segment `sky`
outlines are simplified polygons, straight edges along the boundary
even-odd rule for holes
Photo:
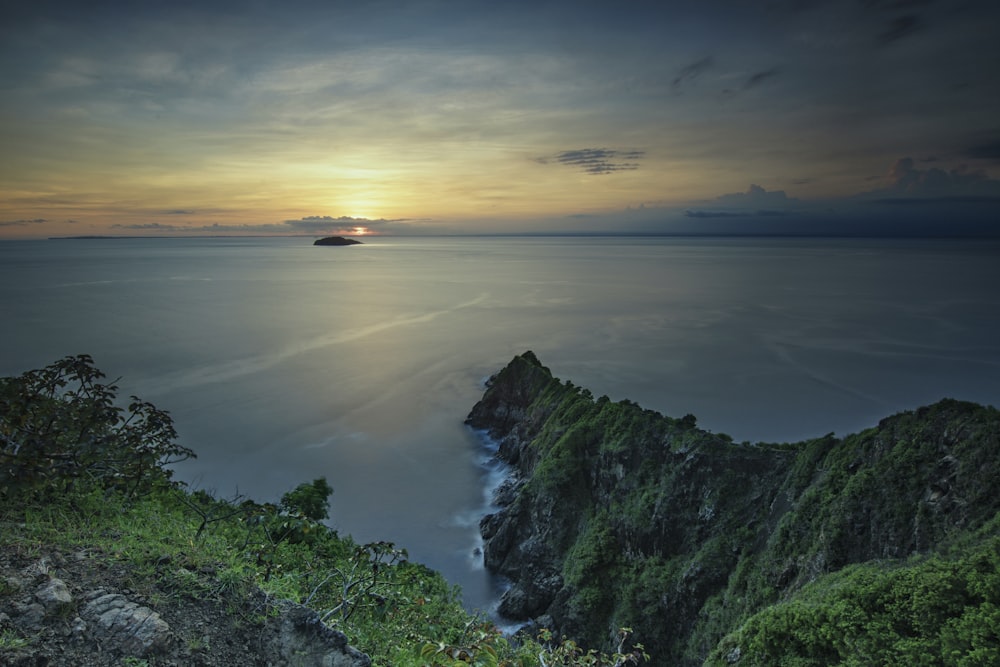
[[[0,239],[85,235],[609,233],[1000,236],[1000,4],[993,0],[723,0],[638,2],[515,0],[282,1],[52,2],[39,0],[0,10]]]

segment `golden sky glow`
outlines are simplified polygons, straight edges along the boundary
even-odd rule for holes
[[[903,198],[1000,200],[1000,184],[993,178],[1000,152],[996,121],[1000,107],[992,72],[967,62],[997,62],[997,6],[973,1],[951,10],[932,3],[918,10],[867,3],[806,3],[785,11],[721,2],[671,3],[616,9],[606,3],[389,3],[258,3],[250,13],[229,2],[181,3],[153,10],[54,2],[20,9],[0,29],[0,237],[173,233],[321,233],[351,228],[351,219],[382,233],[561,231],[690,231],[697,220],[749,217],[855,215],[858,202]],[[892,169],[908,157],[906,173]]]

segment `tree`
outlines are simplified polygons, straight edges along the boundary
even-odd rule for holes
[[[281,508],[287,512],[301,515],[314,521],[322,521],[329,517],[328,508],[330,496],[333,492],[325,477],[320,477],[309,483],[299,484],[296,488],[282,496],[280,503]]]
[[[76,487],[91,485],[119,490],[130,496],[147,492],[155,485],[169,480],[172,473],[166,466],[195,456],[193,451],[175,443],[176,433],[168,413],[132,395],[127,408],[116,406],[117,385],[103,383],[104,374],[96,368],[89,354],[66,357],[42,369],[29,371],[19,376],[0,379],[0,497],[10,498],[32,494],[58,493]]]

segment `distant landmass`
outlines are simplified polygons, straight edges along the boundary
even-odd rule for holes
[[[359,241],[339,236],[331,236],[315,240],[313,245],[324,246],[346,246],[360,244],[362,243]]]
[[[493,498],[499,509],[481,521],[485,567],[512,582],[498,609],[507,618],[574,638],[590,647],[611,648],[618,628],[630,627],[658,664],[728,666],[867,664],[918,664],[927,656],[948,656],[958,661],[924,664],[993,664],[1000,655],[1000,498],[1000,410],[950,399],[886,418],[863,432],[842,437],[826,436],[799,443],[745,443],[698,428],[694,415],[672,418],[625,400],[616,403],[556,378],[529,352],[516,357],[489,381],[466,423],[489,434],[512,473]]]

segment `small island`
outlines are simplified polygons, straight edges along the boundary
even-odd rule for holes
[[[314,245],[323,246],[349,246],[363,243],[360,241],[339,236],[331,236],[318,239],[314,242]]]

